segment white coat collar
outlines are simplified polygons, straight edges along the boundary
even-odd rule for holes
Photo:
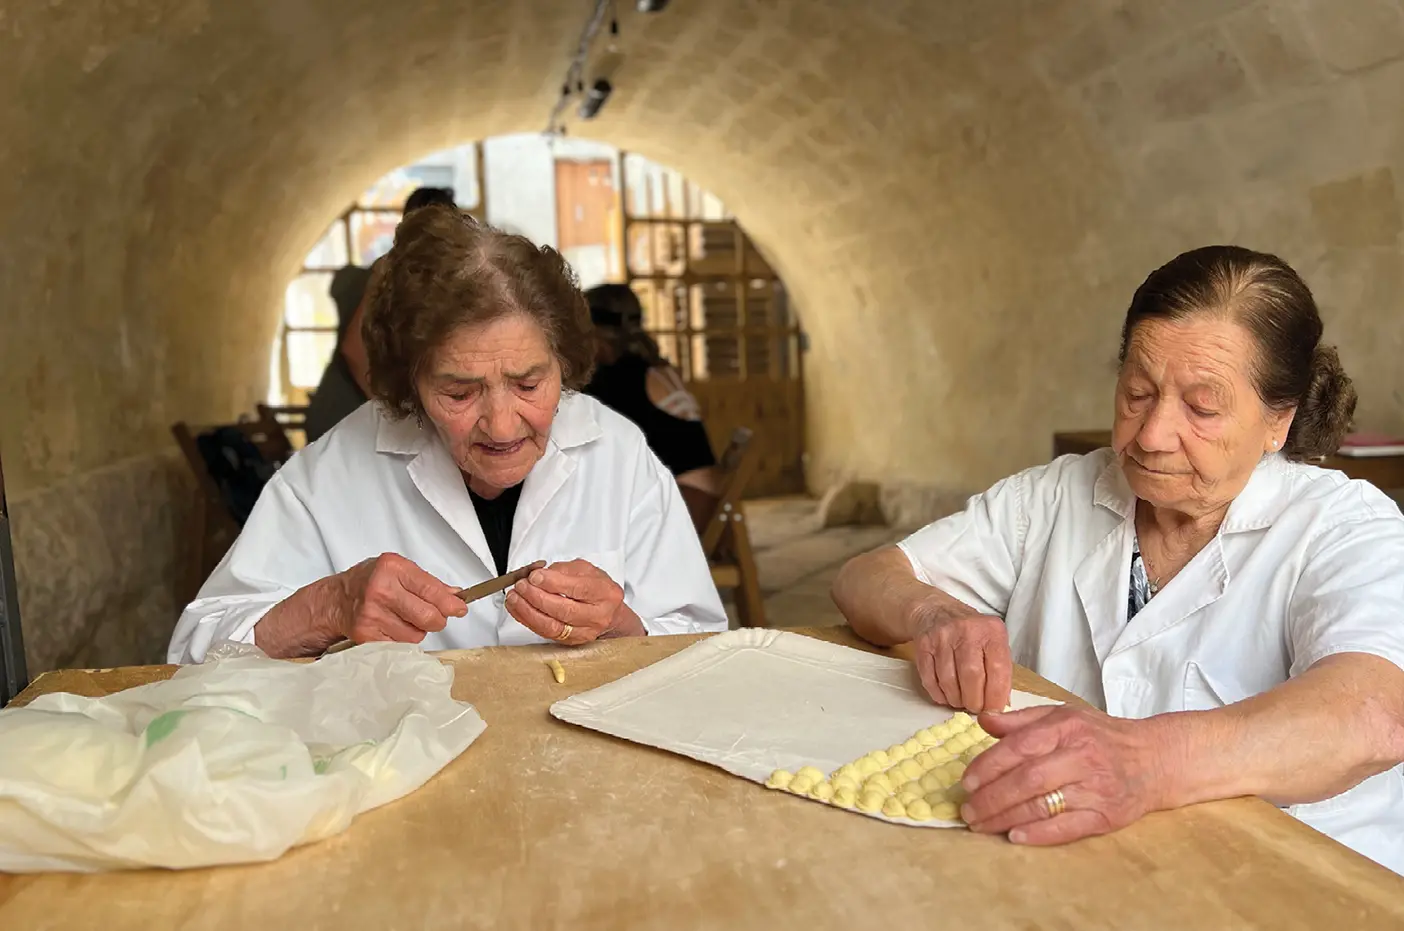
[[[1231,503],[1219,530],[1219,534],[1231,534],[1268,528],[1278,519],[1289,502],[1283,488],[1293,466],[1280,454],[1273,454],[1260,461],[1242,492]],[[1093,505],[1111,510],[1127,521],[1134,518],[1136,498],[1127,481],[1118,459],[1113,457],[1096,481],[1093,494]]]
[[[457,463],[431,426],[421,424],[414,418],[396,419],[378,405],[376,452],[410,457],[406,471],[421,494],[482,562],[488,578],[495,574],[495,563]],[[596,419],[594,401],[572,392],[563,395],[551,428],[550,441],[541,459],[533,466],[524,483],[516,511],[509,548],[509,560],[516,557],[522,542],[546,509],[548,504],[577,468],[576,457],[570,452],[603,436],[603,430]]]
[[[603,434],[592,405],[576,392],[568,391],[563,394],[551,428],[550,443],[559,449],[566,450],[581,446],[600,438]],[[376,450],[380,453],[415,456],[422,452],[425,446],[436,437],[432,427],[422,424],[412,416],[396,420],[382,404],[377,404]]]

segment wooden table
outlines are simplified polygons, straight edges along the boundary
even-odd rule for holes
[[[1356,457],[1333,455],[1316,464],[1324,468],[1339,470],[1351,478],[1367,481],[1384,491],[1404,489],[1404,456]],[[1111,431],[1056,432],[1053,437],[1054,457],[1069,454],[1085,454],[1111,445]]]
[[[694,643],[694,636],[602,642],[573,652],[551,647],[496,648],[441,654],[456,670],[455,696],[473,702],[490,725],[482,737],[429,784],[405,799],[363,815],[343,834],[266,864],[179,872],[146,871],[92,875],[0,876],[0,929],[34,929],[363,929],[560,928],[575,931],[634,928],[803,929],[843,928],[1174,929],[1262,928],[1355,930],[1404,927],[1404,880],[1257,800],[1236,800],[1154,815],[1117,834],[1054,849],[1030,849],[960,830],[923,830],[894,826],[770,791],[698,763],[557,722],[546,714],[551,701],[598,686]],[[19,700],[62,689],[96,696],[169,675],[172,666],[44,674]],[[1020,669],[1015,686],[1061,697],[1067,694]],[[568,684],[556,686],[542,659],[564,655]],[[812,634],[856,646],[851,632],[830,628]]]

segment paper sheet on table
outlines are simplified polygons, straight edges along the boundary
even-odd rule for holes
[[[692,758],[761,784],[776,770],[810,765],[828,773],[870,751],[904,741],[919,730],[950,719],[953,710],[932,704],[922,691],[911,663],[779,630],[748,629],[720,634],[602,687],[556,702],[550,712],[560,720]],[[1017,709],[1060,702],[1016,690],[1010,702]],[[918,822],[859,812],[896,823],[929,827],[960,826],[955,822]]]

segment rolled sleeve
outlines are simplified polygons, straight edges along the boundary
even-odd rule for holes
[[[1291,660],[1290,675],[1296,676],[1327,656],[1350,651],[1380,656],[1404,670],[1404,519],[1392,515],[1348,522],[1327,530],[1310,547],[1291,602],[1288,631]]]
[[[650,634],[704,633],[726,630],[728,622],[695,529],[675,481],[657,458],[640,442],[640,460],[636,470],[625,557],[625,602],[639,617]]]
[[[179,619],[168,648],[169,663],[201,663],[212,644],[226,640],[253,643],[255,625],[274,606],[304,586],[334,572],[320,531],[306,506],[280,474],[275,474],[263,491],[237,540]]]
[[[982,494],[970,498],[964,510],[930,524],[898,543],[918,580],[935,587],[982,613],[1003,616],[1007,610],[1019,572],[1023,543],[1028,527],[1028,515],[1026,506],[1028,474],[1022,473],[1003,480]]]

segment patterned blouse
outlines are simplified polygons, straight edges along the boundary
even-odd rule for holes
[[[1153,596],[1150,583],[1142,556],[1139,547],[1139,541],[1137,538],[1133,543],[1128,600],[1127,622],[1131,621],[1145,606]]]

